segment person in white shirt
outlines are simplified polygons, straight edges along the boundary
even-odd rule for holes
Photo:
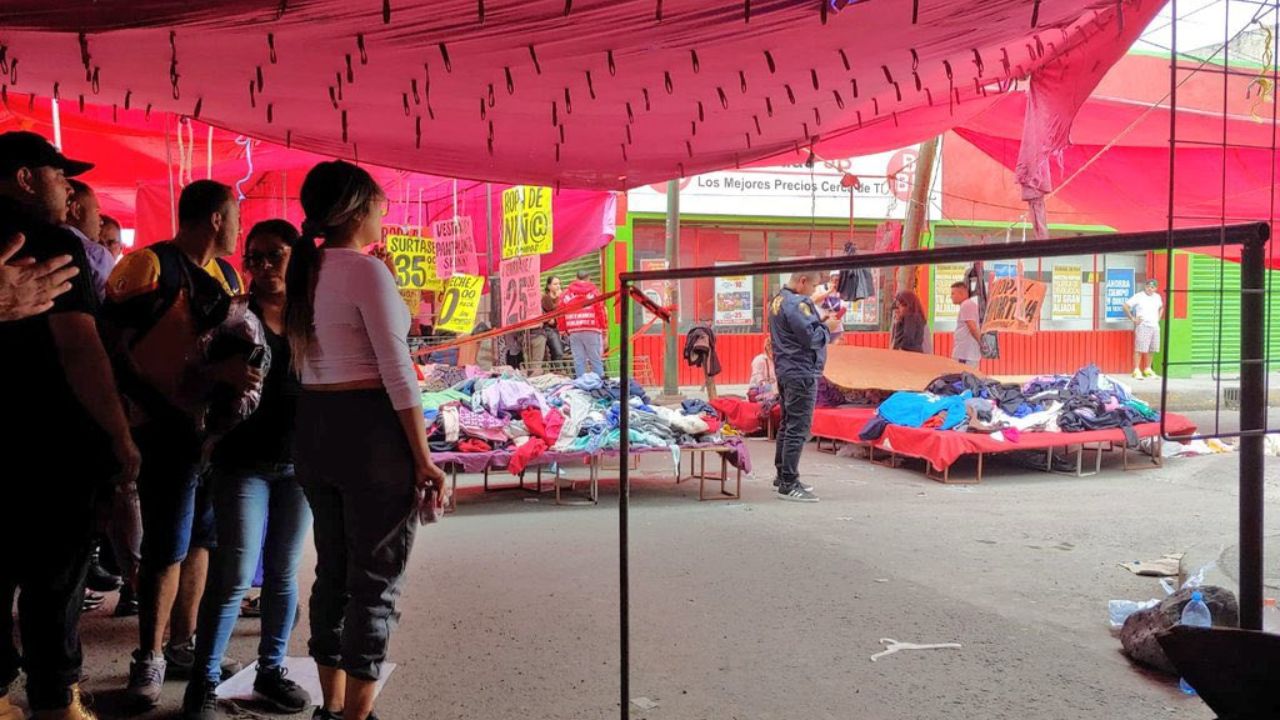
[[[396,606],[417,524],[417,494],[435,486],[437,508],[443,508],[444,474],[431,460],[416,373],[407,343],[411,319],[387,264],[360,249],[380,242],[387,195],[365,170],[344,161],[319,162],[308,174],[299,192],[304,215],[301,240],[293,248],[286,276],[285,332],[303,387],[297,404],[294,452],[295,473],[313,510],[317,573],[310,599],[310,654],[317,664],[324,701],[312,718],[369,720],[392,628],[399,617]]]
[[[1159,324],[1163,314],[1163,301],[1158,291],[1158,284],[1156,280],[1148,280],[1143,291],[1136,294],[1124,304],[1124,311],[1135,327],[1135,367],[1132,374],[1135,379],[1155,376],[1151,363],[1153,354],[1160,352],[1161,341]]]
[[[103,219],[98,198],[92,188],[77,179],[69,179],[68,183],[72,186],[72,193],[68,200],[67,224],[63,225],[80,239],[88,259],[92,286],[100,303],[105,297],[107,280],[115,265],[115,259],[109,249],[101,244],[100,236],[103,226]]]
[[[959,306],[955,332],[952,358],[958,362],[973,367],[979,367],[981,358],[980,332],[979,328],[980,314],[978,299],[971,296],[969,287],[963,282],[952,283],[951,290],[952,302]]]

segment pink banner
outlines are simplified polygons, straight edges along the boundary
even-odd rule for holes
[[[449,278],[456,272],[476,276],[478,269],[471,217],[461,217],[453,220],[432,222],[432,236],[435,240],[437,277],[443,279]]]

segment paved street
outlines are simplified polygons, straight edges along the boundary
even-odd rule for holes
[[[1205,720],[1213,715],[1196,700],[1182,697],[1171,681],[1133,669],[1106,625],[1106,601],[1113,598],[1147,599],[1161,593],[1156,582],[1116,567],[1122,560],[1151,559],[1205,542],[1231,542],[1236,530],[1235,456],[1174,459],[1165,468],[1125,473],[1112,466],[1100,476],[1076,479],[992,464],[980,487],[942,486],[909,469],[890,470],[808,449],[801,469],[823,499],[818,505],[783,503],[770,496],[772,445],[751,441],[758,477],[745,483],[742,502],[698,502],[696,484],[675,485],[658,456],[646,456],[633,491],[632,556],[634,654],[632,694],[658,704],[632,716],[652,719],[839,720],[1071,719],[1083,718]],[[399,663],[378,708],[381,718],[617,718],[617,487],[607,481],[599,507],[554,507],[549,495],[465,492],[459,513],[419,534],[392,659]],[[135,621],[110,619],[109,606],[85,621],[89,683],[104,718],[123,716],[111,689],[124,684]],[[961,643],[963,649],[904,652],[871,663],[882,637],[917,643]],[[246,663],[254,657],[257,621],[242,621],[231,652]],[[178,707],[182,684],[170,682],[162,709],[146,717],[169,717]],[[1280,466],[1268,465],[1268,502],[1280,491]],[[305,617],[291,654],[305,655]],[[309,556],[303,586],[311,586]],[[1280,528],[1272,511],[1268,531]]]

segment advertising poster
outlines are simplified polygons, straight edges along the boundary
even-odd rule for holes
[[[998,278],[992,282],[988,288],[988,299],[986,316],[981,329],[983,333],[991,331],[1018,334],[1032,334],[1038,329],[1040,314],[1048,287],[1045,283],[1017,278]]]
[[[640,291],[655,304],[664,307],[677,305],[677,283],[673,281],[645,281],[638,284]],[[668,261],[664,258],[639,259],[639,271],[664,270],[668,268]],[[655,320],[655,316],[647,310],[642,310],[642,324],[647,324]]]
[[[955,319],[958,314],[958,306],[951,302],[951,284],[963,281],[967,268],[966,264],[940,264],[935,266],[934,277],[934,314],[936,319]]]
[[[385,240],[387,253],[390,257],[397,285],[400,289],[425,290],[437,290],[442,286],[436,275],[436,259],[435,244],[432,239],[415,235],[388,235]]]
[[[502,242],[502,259],[528,255],[551,253],[553,242],[552,188],[535,186],[516,186],[502,192],[503,219]]]
[[[443,280],[452,276],[455,272],[473,275],[479,274],[474,242],[473,225],[470,217],[459,217],[452,219],[432,223],[432,234],[435,244],[436,277]]]
[[[541,314],[541,295],[539,287],[540,267],[540,256],[531,255],[504,260],[500,263],[499,274],[501,285],[502,317],[504,325],[511,325]]]
[[[1108,268],[1105,273],[1104,303],[1105,321],[1119,321],[1128,319],[1123,306],[1136,292],[1136,277],[1134,268]]]
[[[754,284],[751,276],[726,276],[715,278],[715,324],[719,326],[750,326],[754,324]]]
[[[1078,264],[1054,264],[1052,279],[1052,301],[1051,316],[1055,319],[1075,319],[1083,316],[1082,305],[1083,286],[1082,281],[1082,267]]]
[[[470,333],[475,326],[484,283],[484,277],[461,274],[455,274],[445,282],[438,301],[439,312],[436,329],[463,335]]]

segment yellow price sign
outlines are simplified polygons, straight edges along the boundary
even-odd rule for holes
[[[459,334],[469,334],[475,326],[484,283],[484,277],[461,274],[455,274],[445,281],[437,302],[439,307],[436,329]]]
[[[516,186],[503,191],[502,197],[503,215],[502,260],[521,256],[551,253],[553,241],[552,190],[546,187],[530,186]]]
[[[391,260],[398,287],[402,289],[425,290],[438,290],[441,286],[441,282],[436,275],[436,250],[434,240],[426,237],[403,235],[389,235],[386,239],[386,247]]]

